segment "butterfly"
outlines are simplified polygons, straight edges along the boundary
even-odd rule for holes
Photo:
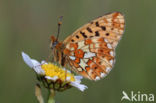
[[[70,35],[63,41],[61,42],[57,40],[59,39],[51,35],[51,46],[54,58],[55,62],[56,61],[63,66],[69,65],[72,71],[73,71],[91,80],[99,80],[104,77],[110,72],[114,65],[115,61],[115,49],[123,34],[125,25],[125,20],[123,15],[119,12],[113,12],[115,13],[110,13],[103,16],[97,18],[86,24],[80,28]]]

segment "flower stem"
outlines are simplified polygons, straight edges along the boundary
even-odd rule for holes
[[[55,96],[55,92],[52,88],[51,90],[50,88],[49,93],[48,103],[55,103],[54,96]]]

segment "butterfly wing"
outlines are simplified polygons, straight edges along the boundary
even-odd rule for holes
[[[124,26],[125,24],[124,17],[121,13],[117,12],[113,12],[115,13],[111,13],[98,18],[83,26],[77,30],[71,35],[64,40],[63,44],[65,44],[64,54],[65,54],[68,61],[72,69],[85,77],[86,77],[92,80],[98,80],[101,78],[106,76],[112,68],[114,64],[115,60],[115,49],[118,43],[121,38],[124,31]]]

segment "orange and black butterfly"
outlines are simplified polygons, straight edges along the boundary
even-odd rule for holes
[[[103,16],[91,21],[75,31],[74,33],[70,35],[62,42],[58,42],[58,37],[56,38],[53,36],[51,36],[51,46],[54,58],[54,60],[58,62],[63,66],[70,65],[71,69],[72,70],[77,73],[91,80],[98,80],[101,78],[105,77],[111,70],[115,62],[115,49],[118,43],[121,38],[124,31],[125,24],[125,20],[123,15],[122,14],[118,12],[114,12],[114,13],[107,14]],[[62,24],[58,23],[59,27]]]

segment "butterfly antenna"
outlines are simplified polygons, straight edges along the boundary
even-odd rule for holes
[[[60,32],[60,28],[62,23],[63,16],[60,16],[58,22],[58,29],[56,41],[58,41],[59,36]]]

